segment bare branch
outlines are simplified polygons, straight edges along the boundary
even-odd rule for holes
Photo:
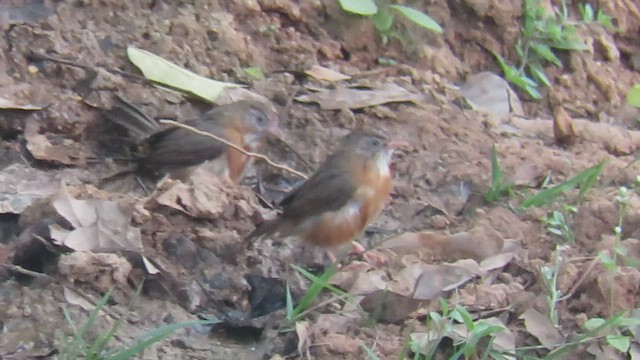
[[[170,120],[159,120],[162,124],[167,124],[185,129],[193,132],[200,135],[209,137],[221,142],[232,148],[237,150],[246,155],[250,157],[258,158],[263,160],[271,166],[286,171],[304,179],[309,179],[306,175],[289,167],[285,165],[279,164],[272,161],[267,157],[261,154],[256,153],[247,151],[236,145],[226,140],[211,133],[200,130],[185,124]]]

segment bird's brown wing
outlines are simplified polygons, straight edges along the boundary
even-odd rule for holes
[[[251,244],[253,240],[278,233],[282,236],[286,236],[298,225],[305,220],[329,211],[337,210],[346,204],[353,196],[356,190],[355,184],[351,181],[347,181],[345,170],[329,160],[309,179],[283,199],[280,204],[284,211],[277,219],[263,223],[244,239]]]
[[[325,212],[337,210],[346,204],[353,196],[357,189],[356,185],[348,175],[349,170],[329,161],[322,166],[313,176],[282,200],[281,205],[284,210],[282,216],[287,219],[295,222],[299,219],[305,219]]]
[[[189,130],[180,128],[170,128],[154,135],[149,139],[148,144],[150,148],[150,152],[145,159],[145,166],[174,166],[178,165],[183,167],[196,165],[208,160],[214,159],[221,155],[228,148],[225,144],[210,137],[197,134]],[[220,131],[214,131],[210,129],[201,129],[221,137],[225,137]]]

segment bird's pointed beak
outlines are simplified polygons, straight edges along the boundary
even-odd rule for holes
[[[272,124],[267,130],[267,132],[274,137],[275,137],[281,140],[285,140],[285,134],[279,126],[278,124]]]

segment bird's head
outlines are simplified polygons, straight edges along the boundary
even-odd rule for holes
[[[267,137],[271,136],[282,139],[284,138],[284,134],[279,126],[279,121],[277,113],[264,103],[258,101],[248,100],[242,100],[231,104],[230,110],[236,114],[230,118],[234,122],[229,125],[244,135],[246,143],[256,145],[262,143]]]
[[[350,157],[355,161],[361,161],[368,165],[367,167],[374,166],[381,175],[388,175],[389,171],[389,166],[395,149],[402,146],[408,146],[405,141],[398,139],[390,139],[385,135],[381,133],[372,131],[361,131],[355,131],[346,136],[341,145],[341,152]]]

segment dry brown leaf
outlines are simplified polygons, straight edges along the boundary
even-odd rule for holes
[[[441,296],[444,292],[456,289],[474,277],[474,273],[462,267],[451,265],[428,265],[423,268],[419,276],[414,282],[415,286],[413,292],[410,296],[415,299],[420,300],[431,300]],[[413,272],[409,271],[407,278],[402,280],[407,281],[411,280],[410,276]],[[400,276],[405,274],[401,272]]]
[[[313,65],[311,69],[305,71],[305,75],[306,74],[316,79],[321,80],[332,82],[347,80],[351,78],[351,77],[343,74],[334,70],[321,66],[317,65]]]
[[[160,205],[175,209],[195,218],[216,218],[230,205],[228,191],[227,192],[228,185],[223,182],[220,178],[202,169],[198,169],[193,173],[190,184],[175,180],[166,180],[150,200]]]
[[[555,105],[553,108],[553,114],[554,118],[553,127],[554,137],[558,145],[565,146],[571,146],[575,144],[576,138],[576,132],[574,127],[572,118],[567,114],[563,107],[559,105]]]
[[[26,148],[33,157],[38,160],[52,162],[67,165],[84,166],[86,163],[85,151],[82,144],[69,139],[44,135],[39,133],[39,124],[35,121],[28,121],[24,133],[26,144]]]
[[[96,305],[92,303],[85,298],[81,296],[75,291],[63,285],[63,295],[67,303],[67,304],[74,305],[78,306],[87,311],[91,311],[95,309]]]
[[[107,250],[127,250],[142,251],[142,246],[140,229],[130,226],[130,221],[133,211],[133,207],[126,207],[115,201],[102,200],[98,199],[80,200],[74,198],[70,195],[66,186],[63,184],[51,203],[56,211],[71,224],[74,229],[68,230],[56,225],[50,225],[51,237],[56,243],[70,248],[76,251]]]
[[[393,83],[386,83],[379,87],[369,89],[365,89],[341,87],[329,90],[321,90],[318,92],[307,95],[296,97],[296,100],[302,102],[317,102],[323,110],[331,110],[358,109],[390,103],[397,102],[418,102],[424,97],[411,92]]]
[[[507,81],[501,77],[490,72],[481,72],[476,74],[469,76],[464,84],[460,86],[460,91],[472,108],[485,111],[490,114],[492,125],[496,126],[504,122],[512,112],[517,115],[523,115],[522,106],[516,94],[510,87]]]
[[[540,343],[548,349],[554,348],[558,345],[564,343],[564,339],[556,328],[547,317],[543,315],[533,308],[530,308],[519,317],[524,320],[526,330],[540,341]]]
[[[515,240],[511,239],[505,239],[503,248],[501,252],[495,255],[489,257],[481,261],[479,265],[481,270],[486,273],[486,272],[506,266],[515,256],[517,252],[521,248],[519,243]]]
[[[369,313],[378,321],[393,323],[398,322],[407,318],[407,316],[416,311],[423,302],[419,300],[413,299],[390,291],[382,290],[378,290],[367,295],[361,300],[360,305],[362,309]]]

